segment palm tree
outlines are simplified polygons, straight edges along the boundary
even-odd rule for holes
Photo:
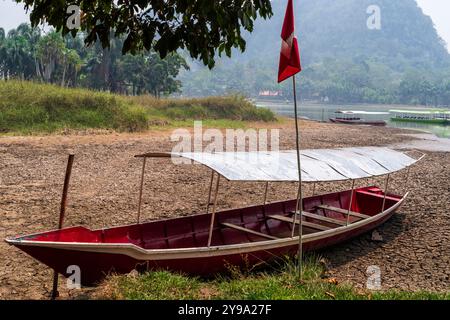
[[[6,72],[5,68],[6,64],[5,58],[6,60],[6,55],[4,45],[5,47],[5,30],[2,28],[0,28],[0,76],[2,79],[6,79],[5,74],[6,76]]]
[[[58,61],[63,57],[63,53],[65,46],[64,40],[60,34],[54,31],[48,34],[40,39],[37,45],[37,53],[36,55],[39,62],[39,72],[44,82],[54,82],[52,76],[56,69]]]

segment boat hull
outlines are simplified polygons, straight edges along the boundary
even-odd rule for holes
[[[135,269],[141,271],[160,269],[181,272],[194,275],[208,276],[220,272],[228,271],[229,266],[234,266],[250,268],[268,263],[273,259],[296,255],[298,249],[298,236],[269,240],[256,240],[245,234],[245,239],[251,239],[244,243],[244,236],[238,232],[232,234],[236,243],[221,243],[220,237],[228,233],[216,231],[217,236],[213,241],[213,246],[167,248],[155,238],[152,242],[153,248],[148,249],[143,243],[107,242],[86,242],[90,236],[88,232],[103,234],[105,230],[97,230],[91,231],[82,227],[66,228],[66,235],[87,233],[83,242],[66,241],[71,239],[70,235],[62,241],[36,241],[36,235],[6,240],[41,262],[67,277],[71,275],[72,266],[77,266],[81,272],[80,276],[82,285],[91,285],[97,283],[110,273],[127,273]],[[352,219],[350,224],[318,232],[306,232],[303,236],[303,250],[308,251],[322,249],[351,239],[375,228],[389,219],[403,202],[404,198],[393,195],[389,195],[387,210],[363,220]],[[237,210],[241,210],[241,217],[245,217],[245,212],[257,212],[261,209],[268,214],[276,213],[289,211],[295,204],[295,200],[241,209],[230,210],[218,213],[218,220],[229,221],[228,216],[232,216]],[[269,230],[289,230],[289,223],[280,222],[280,226],[273,222]],[[379,191],[374,199],[364,200],[374,207],[372,211],[378,206],[381,196]],[[306,205],[316,202],[324,196],[318,196],[305,199]],[[349,192],[330,195],[339,195],[339,201],[345,201]],[[337,219],[339,215],[327,213]],[[132,228],[132,225],[119,228]],[[38,235],[37,239],[42,239],[42,235]],[[199,233],[194,234],[201,238]],[[366,198],[370,196],[362,194]],[[351,206],[355,208],[356,204]]]
[[[398,122],[403,122],[422,123],[427,124],[446,125],[450,125],[450,119],[427,119],[407,118],[393,117],[392,116],[391,121]]]
[[[356,120],[349,120],[332,118],[332,119],[329,120],[334,123],[346,124],[357,125],[362,125],[381,126],[385,126],[388,124],[384,121],[376,121]]]

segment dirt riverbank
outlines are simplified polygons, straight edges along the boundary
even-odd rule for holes
[[[166,130],[136,134],[111,134],[32,137],[0,137],[0,238],[52,229],[57,225],[60,197],[68,152],[76,153],[65,225],[85,225],[93,228],[131,223],[136,222],[137,196],[141,162],[132,156],[149,151],[170,151],[174,143],[169,140],[171,132]],[[360,287],[365,287],[367,266],[378,265],[382,272],[382,286],[386,289],[450,291],[450,152],[427,152],[427,157],[412,169],[409,178],[410,197],[395,217],[378,229],[384,241],[374,242],[369,234],[321,252],[327,259],[331,274],[340,281],[350,281]],[[175,166],[166,160],[151,160],[146,180],[143,209],[144,220],[203,212],[205,206],[210,171],[201,166]],[[51,271],[25,254],[1,241],[0,246],[0,299],[45,299],[51,288]],[[302,148],[312,148],[404,144],[416,137],[403,135],[407,131],[390,128],[355,127],[302,121]],[[260,202],[265,188],[262,184],[248,183],[238,184],[224,182],[218,204],[220,209],[248,205]],[[295,184],[271,184],[268,201],[280,200],[295,196],[296,188]],[[294,149],[294,131],[290,120],[281,125],[280,149]],[[394,174],[391,191],[402,193],[405,189],[405,172]],[[315,192],[326,192],[350,187],[349,183],[321,184]],[[83,297],[87,290],[68,292],[63,289],[60,298]],[[312,194],[312,187],[306,186],[306,195]],[[369,181],[383,186],[384,180]],[[361,186],[368,181],[359,181]]]

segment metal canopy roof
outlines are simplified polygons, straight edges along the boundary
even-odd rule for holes
[[[414,164],[417,160],[401,152],[382,147],[360,147],[356,148],[330,149],[301,150],[302,182],[317,182],[351,180],[383,175],[398,171]],[[137,157],[178,157],[186,158],[207,166],[227,179],[231,181],[290,182],[298,181],[297,161],[295,149],[290,151],[250,152],[184,153],[148,153]]]

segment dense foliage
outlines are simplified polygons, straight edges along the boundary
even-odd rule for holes
[[[328,101],[332,103],[393,103],[450,105],[450,57],[445,47],[443,40],[439,38],[430,18],[425,16],[414,0],[349,0],[343,1],[321,0],[303,0],[295,2],[296,30],[299,41],[304,71],[298,77],[298,92],[303,99]],[[280,42],[280,33],[286,1],[277,0],[272,2],[274,17],[269,21],[258,21],[252,34],[246,34],[247,48],[244,54],[236,53],[232,59],[223,58],[218,61],[214,70],[210,71],[194,61],[190,63],[191,72],[182,72],[183,92],[187,95],[215,95],[232,92],[244,92],[249,95],[256,96],[263,90],[282,91],[285,98],[290,98],[292,82],[287,81],[278,86],[276,79]],[[366,23],[369,16],[366,11],[369,5],[377,4],[381,11],[381,30],[369,30]]]
[[[134,55],[122,55],[121,48],[124,41],[118,38],[111,39],[110,49],[103,49],[99,42],[88,48],[84,45],[82,35],[75,37],[70,36],[62,37],[60,33],[53,31],[43,35],[39,29],[33,28],[26,24],[22,24],[16,29],[10,30],[6,36],[4,30],[0,28],[0,78],[7,79],[39,80],[43,82],[73,87],[80,86],[119,93],[134,94],[149,93],[158,97],[162,94],[168,94],[179,91],[181,84],[176,78],[181,68],[188,68],[185,59],[176,53],[168,54],[164,60],[154,51],[147,51]]]
[[[243,1],[248,7],[244,6],[240,13],[217,11],[213,19],[220,20],[211,34],[205,34],[203,29],[197,29],[199,35],[192,38],[192,46],[183,45],[187,39],[172,39],[172,35],[156,33],[158,40],[154,40],[154,49],[147,50],[141,45],[126,43],[133,33],[127,34],[127,29],[108,33],[109,49],[103,49],[105,37],[102,23],[90,31],[91,35],[79,32],[75,38],[68,34],[64,38],[55,32],[44,34],[24,24],[6,34],[0,28],[0,78],[38,79],[44,82],[76,87],[80,86],[120,93],[136,95],[149,93],[157,97],[179,92],[186,96],[214,96],[237,93],[257,97],[263,91],[279,91],[286,100],[292,98],[291,81],[276,84],[276,76],[280,43],[280,33],[286,1],[276,0],[272,3],[274,17],[268,22],[246,14],[260,6],[261,16],[270,16],[269,3],[254,1]],[[304,0],[295,2],[297,33],[300,42],[303,71],[298,77],[298,92],[301,99],[335,103],[394,103],[450,106],[450,57],[430,18],[425,16],[414,0],[376,0],[381,11],[381,30],[369,30],[366,23],[368,18],[367,7],[374,4],[372,0]],[[180,17],[176,11],[184,5],[193,10],[190,14],[195,16],[200,4],[205,4],[205,22],[213,17],[212,10],[217,1],[194,1],[187,4],[174,0],[164,2],[158,1],[141,1],[155,7],[148,12],[161,12],[162,25]],[[87,1],[77,1],[85,5],[84,14],[97,14],[104,6],[127,15],[140,13],[139,6],[131,10],[122,0],[113,5],[107,1],[93,11]],[[32,11],[32,19],[35,23],[47,10],[55,16],[60,4],[52,4],[52,8],[45,9],[42,1],[23,1],[38,4]],[[221,36],[214,35],[235,13],[243,17],[231,28],[237,32],[232,36],[225,31]],[[234,53],[233,59],[219,57],[213,71],[204,66],[205,62],[211,67],[215,60],[212,55],[218,52]],[[99,36],[99,41],[86,48],[83,44],[91,42],[92,32]],[[185,53],[204,61],[189,60],[190,72],[184,57]],[[181,6],[170,14],[167,6],[170,2]],[[136,53],[122,56],[124,46]],[[173,53],[176,47],[186,47],[186,51]],[[201,44],[199,38],[203,35],[202,42],[214,37],[214,41]],[[48,16],[57,26],[60,18]],[[233,9],[241,1],[230,1],[230,5]],[[174,46],[165,53],[160,46]],[[244,29],[242,36],[248,41],[242,42],[239,25]],[[144,30],[145,25],[139,25],[138,33]],[[194,28],[196,23],[185,28]],[[245,53],[237,52],[245,48]],[[161,59],[168,51],[166,58]]]
[[[96,0],[72,0],[70,4],[79,6],[83,14],[81,29],[87,33],[86,43],[93,44],[99,39],[104,47],[110,46],[110,38],[126,36],[125,42],[121,46],[123,53],[154,49],[164,58],[169,52],[174,52],[178,49],[186,49],[193,58],[199,58],[211,68],[214,64],[216,49],[229,55],[232,47],[245,50],[245,42],[241,35],[241,28],[251,32],[253,28],[253,22],[259,15],[264,18],[271,16],[271,0],[197,0],[193,1],[177,0],[120,0],[116,1]],[[75,35],[78,30],[68,30],[66,22],[70,15],[66,13],[68,3],[64,1],[54,1],[38,0],[16,0],[25,4],[26,8],[31,10],[31,21],[35,26],[44,20],[65,34],[69,32]]]

